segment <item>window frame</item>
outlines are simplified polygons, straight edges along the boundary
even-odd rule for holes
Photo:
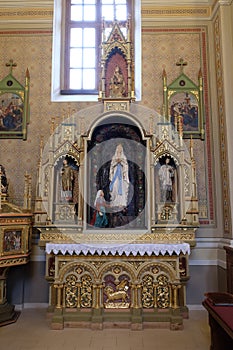
[[[65,29],[66,17],[66,0],[54,0],[54,9],[53,32],[52,68],[51,100],[54,101],[68,102],[77,101],[98,101],[98,91],[94,90],[87,91],[81,90],[73,90],[67,89],[67,85],[65,83],[67,76],[64,67],[67,58],[65,54],[65,40],[67,40]],[[134,34],[132,39],[134,47],[135,60],[135,92],[136,100],[141,100],[141,5],[140,0],[132,0],[132,7],[134,11]],[[101,61],[99,56],[96,68],[96,85],[98,89],[100,76],[98,64]],[[101,22],[96,25],[100,26],[99,35],[101,37]],[[99,49],[98,55],[100,55],[100,51]]]

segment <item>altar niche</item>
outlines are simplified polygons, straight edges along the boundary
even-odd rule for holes
[[[88,227],[93,229],[104,228],[112,229],[116,228],[137,229],[142,229],[146,228],[145,210],[146,198],[146,141],[143,140],[139,129],[134,125],[126,124],[125,119],[118,123],[108,123],[98,126],[94,131],[91,139],[88,143],[88,166],[87,170],[89,175],[87,179],[87,195],[88,199],[87,212],[87,219]],[[99,190],[103,191],[102,201],[107,220],[104,220],[103,226],[98,224],[100,220],[96,219],[98,213],[102,214],[96,206],[96,196]]]
[[[158,223],[167,222],[174,223],[180,221],[179,202],[179,178],[178,176],[179,170],[172,155],[166,154],[160,157],[158,162],[155,167],[154,172],[155,190],[156,222]]]
[[[53,199],[54,197],[53,209],[53,213],[54,217],[52,218],[55,223],[60,221],[65,222],[72,222],[76,220],[78,214],[79,180],[79,167],[76,160],[72,156],[66,155],[60,158],[59,158],[54,168],[54,175],[55,179],[54,190]]]

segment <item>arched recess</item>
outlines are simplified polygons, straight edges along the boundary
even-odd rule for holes
[[[128,116],[118,115],[114,114],[108,116],[93,127],[90,138],[87,142],[87,153],[86,172],[88,175],[86,179],[87,201],[86,220],[88,228],[95,228],[95,209],[94,204],[96,196],[98,190],[103,189],[105,199],[109,206],[106,209],[107,213],[108,223],[104,228],[111,229],[117,228],[132,229],[145,229],[147,226],[146,212],[147,190],[146,176],[147,162],[147,143],[139,126]],[[114,155],[119,144],[121,144],[127,160],[129,187],[128,185],[127,205],[120,207],[112,207],[112,194],[110,190],[110,181],[111,162]]]
[[[59,213],[59,219],[63,218],[64,221],[69,220],[70,222],[70,217],[69,213],[72,212],[71,217],[73,217],[73,212],[77,215],[79,196],[79,161],[68,153],[63,155],[56,160],[54,164],[54,175],[53,198],[53,214],[52,221],[58,221],[58,218],[56,218],[56,214]],[[63,209],[63,216],[60,209],[62,205],[66,204],[66,208],[65,212]],[[69,169],[69,174],[65,169]],[[70,210],[66,210],[70,207]]]

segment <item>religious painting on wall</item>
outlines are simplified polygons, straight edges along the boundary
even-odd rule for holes
[[[16,132],[22,133],[23,127],[23,115],[24,105],[22,100],[19,95],[18,95],[11,93],[5,93],[0,96],[1,97],[0,112],[0,131],[3,132],[7,133]]]
[[[198,84],[194,83],[187,75],[183,73],[183,68],[188,65],[182,58],[181,60],[175,64],[180,67],[180,74],[171,84],[167,85],[167,74],[165,70],[163,72],[163,85],[164,95],[163,100],[164,102],[163,107],[165,116],[174,126],[174,128],[178,130],[178,125],[180,128],[180,121],[182,124],[184,138],[198,138],[204,141],[205,135],[204,108],[203,97],[203,80],[201,68],[198,75]]]
[[[174,126],[177,122],[178,115],[182,117],[183,131],[185,133],[190,133],[199,132],[200,123],[199,118],[199,106],[197,97],[193,94],[189,92],[180,92],[173,95],[169,100],[169,108],[171,121]]]
[[[22,248],[22,229],[5,229],[3,235],[3,253],[7,253],[8,254],[12,253],[21,252]]]
[[[4,78],[0,81],[0,138],[20,138],[26,141],[27,135],[27,126],[29,122],[29,73],[27,68],[25,79],[25,86],[18,82],[16,78],[12,74],[12,69],[17,65],[11,60],[5,65],[10,68],[10,73]]]

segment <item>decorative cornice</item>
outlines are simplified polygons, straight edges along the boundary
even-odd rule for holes
[[[39,8],[20,8],[16,9],[10,8],[2,8],[0,12],[0,20],[12,20],[12,19],[16,20],[29,19],[31,20],[41,18],[49,18],[53,16],[53,10],[51,9],[43,8],[37,9]]]
[[[35,8],[48,7],[53,7],[54,1],[55,0],[15,0],[7,1],[1,0],[0,4],[0,8],[22,8],[27,8],[31,7]]]
[[[196,18],[200,18],[202,19],[211,17],[215,6],[228,6],[232,4],[233,0],[217,0],[212,7],[207,5],[205,6],[165,6],[143,5],[142,1],[142,10],[141,8],[142,19],[155,18],[177,18],[179,17],[192,19]],[[28,20],[45,19],[52,18],[53,14],[53,1],[25,1],[16,3],[14,0],[14,6],[7,1],[0,3],[0,9],[1,7],[0,16],[0,20],[14,20],[18,21],[23,20]],[[6,7],[2,6],[5,5]]]
[[[144,18],[151,17],[149,18],[160,17],[185,17],[194,18],[199,17],[203,18],[210,17],[211,15],[211,7],[209,6],[198,6],[193,7],[189,6],[176,7],[166,6],[168,7],[154,6],[143,6],[142,4],[142,11],[141,9],[142,17]]]
[[[189,6],[173,7],[169,6],[165,7],[157,6],[142,6],[141,15],[142,13],[142,18],[153,18],[160,17],[158,18],[173,17],[183,17],[194,18],[199,17],[203,18],[210,17],[212,12],[211,7],[207,6]],[[24,19],[46,18],[53,16],[53,6],[47,7],[35,7],[9,7],[9,1],[8,3],[8,7],[2,7],[1,3],[0,19],[13,19],[17,20]],[[233,0],[221,0],[221,2],[228,2]]]

